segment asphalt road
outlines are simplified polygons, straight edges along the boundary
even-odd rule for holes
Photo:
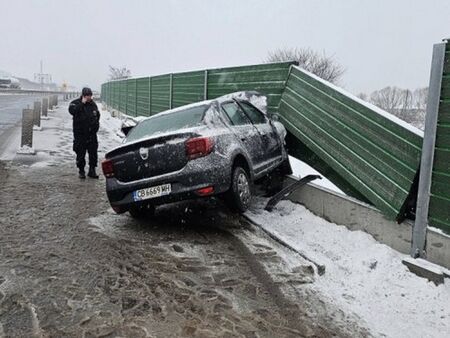
[[[22,109],[29,107],[29,108],[33,108],[34,102],[35,101],[43,99],[41,95],[20,95],[0,94],[0,134],[5,131],[5,130],[14,126],[21,121],[22,115]]]

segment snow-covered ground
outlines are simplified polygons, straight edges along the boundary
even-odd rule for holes
[[[284,200],[270,213],[263,210],[266,199],[257,198],[247,216],[266,230],[298,250],[305,253],[315,261],[326,266],[325,274],[316,278],[315,282],[307,286],[345,312],[354,314],[359,317],[375,336],[400,337],[450,337],[450,282],[437,286],[432,283],[409,272],[400,261],[406,256],[378,242],[368,234],[360,231],[350,231],[344,226],[330,223],[314,215],[303,206]],[[6,160],[15,157],[32,159],[30,165],[38,167],[57,165],[62,162],[74,161],[74,154],[72,150],[72,132],[71,119],[67,112],[67,107],[63,107],[57,112],[49,113],[50,119],[42,121],[42,130],[34,133],[34,147],[36,155],[16,155],[21,139],[17,134],[9,142],[8,150],[1,157]],[[100,160],[103,153],[120,144],[122,138],[118,136],[122,121],[111,116],[109,112],[101,109],[101,128],[99,134]],[[294,174],[303,176],[317,172],[298,160],[291,158]],[[334,191],[340,190],[324,178],[318,183]],[[287,261],[298,259],[298,254],[291,257],[285,257]]]
[[[450,337],[450,284],[448,280],[442,285],[438,286],[411,273],[401,262],[406,256],[378,242],[370,235],[361,231],[350,231],[344,226],[334,224],[314,215],[303,206],[287,201],[282,201],[273,212],[264,211],[265,199],[258,199],[246,215],[253,221],[294,248],[307,253],[314,260],[326,266],[326,272],[310,286],[324,296],[332,303],[348,312],[353,312],[364,320],[366,325],[376,336],[399,337]]]
[[[314,181],[314,184],[321,186],[338,193],[344,194],[345,193],[325,177],[313,168],[307,164],[295,158],[296,157],[289,156],[291,167],[292,167],[293,175],[299,178],[303,177],[307,175],[321,175],[322,179]]]
[[[303,206],[287,201],[282,201],[272,213],[263,210],[266,201],[258,198],[246,215],[266,230],[298,250],[307,253],[313,260],[326,266],[326,272],[310,286],[330,301],[347,312],[359,316],[375,336],[400,337],[450,337],[450,282],[438,286],[411,273],[401,262],[406,256],[378,242],[370,235],[361,231],[350,231],[344,226],[330,223],[314,215]],[[318,173],[312,167],[290,156],[291,165],[295,176],[302,176]],[[332,182],[324,178],[316,183],[333,191],[342,192]],[[295,257],[286,257],[286,260],[299,259]],[[114,121],[115,132],[119,126]]]

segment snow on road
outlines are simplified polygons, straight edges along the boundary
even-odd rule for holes
[[[437,286],[430,282],[411,273],[400,261],[406,256],[378,242],[370,235],[361,231],[350,231],[344,226],[336,225],[316,216],[304,207],[289,201],[282,201],[273,212],[263,211],[265,200],[260,198],[246,214],[253,221],[291,246],[309,254],[314,259],[326,265],[326,272],[310,287],[328,298],[330,302],[348,312],[352,312],[361,317],[374,335],[392,337],[450,337],[450,284],[448,280],[442,285]]]
[[[288,201],[282,201],[271,214],[263,210],[265,199],[257,198],[246,215],[256,223],[291,246],[302,252],[306,252],[313,260],[326,265],[325,275],[316,278],[314,283],[304,286],[316,292],[335,306],[350,314],[354,314],[362,319],[364,325],[376,336],[399,337],[450,337],[450,282],[438,286],[409,272],[401,262],[404,255],[378,242],[371,236],[361,231],[350,231],[346,227],[330,223],[314,215],[302,206]],[[74,162],[75,158],[72,149],[72,129],[70,116],[65,116],[68,107],[62,106],[58,112],[49,113],[50,119],[42,122],[42,131],[34,131],[34,146],[38,155],[15,155],[20,139],[16,136],[10,140],[6,154],[22,161],[36,167],[49,166],[56,166],[62,163]],[[112,117],[108,111],[101,109],[101,128],[99,132],[100,160],[105,152],[118,145],[122,139],[118,136],[122,120]],[[294,174],[303,176],[315,173],[313,169],[291,157]],[[332,191],[341,191],[329,181],[325,179],[319,183]],[[285,260],[293,262],[299,258],[293,253],[291,258],[287,252]]]

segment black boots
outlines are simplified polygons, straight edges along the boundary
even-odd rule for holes
[[[95,169],[95,167],[90,167],[89,171],[88,172],[87,176],[94,179],[98,179],[99,177],[96,172]],[[86,177],[85,171],[82,168],[81,170],[80,168],[78,177],[81,179],[85,179]]]
[[[89,172],[88,170],[88,174],[87,176],[91,178],[98,179],[99,177],[96,172],[95,169],[95,167],[90,167]]]
[[[84,170],[79,170],[79,175],[77,176],[81,179],[85,179],[86,177]]]

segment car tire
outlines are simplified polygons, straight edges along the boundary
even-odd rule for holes
[[[246,170],[239,166],[233,167],[231,186],[229,190],[226,195],[226,198],[229,206],[232,210],[240,212],[245,212],[249,207],[252,195],[251,188],[251,181],[248,174]]]
[[[141,205],[143,206],[138,206],[130,208],[129,212],[132,218],[141,220],[143,219],[147,219],[152,218],[155,214],[155,206],[151,205]]]

